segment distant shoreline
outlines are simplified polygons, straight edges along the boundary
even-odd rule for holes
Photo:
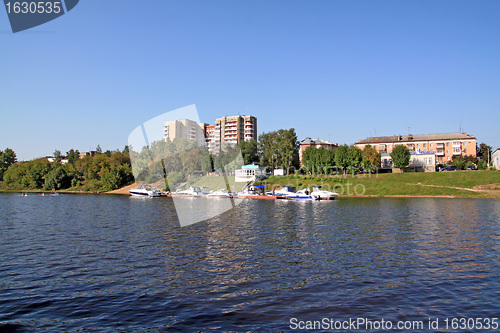
[[[500,199],[500,171],[477,171],[467,172],[462,172],[414,173],[390,174],[384,174],[368,176],[364,175],[330,176],[291,175],[287,176],[273,176],[259,183],[267,186],[269,190],[283,186],[292,186],[298,189],[321,185],[327,190],[339,193],[338,199],[351,198],[378,198],[382,197],[391,198],[467,198],[490,199]],[[138,187],[139,183],[134,183],[112,191],[97,191],[93,192],[68,190],[55,191],[62,194],[94,194],[123,195],[130,196],[129,190]],[[55,193],[51,190],[9,190],[1,189],[0,193]]]
[[[459,199],[477,199],[500,200],[500,195],[492,195],[484,194],[480,197],[475,197],[455,195],[407,195],[403,194],[377,195],[357,195],[354,194],[350,195],[341,195],[334,200],[354,199],[377,198],[436,198]],[[103,192],[70,191],[64,190],[53,192],[55,191],[33,190],[26,191],[12,190],[0,190],[0,193],[16,193],[23,194],[21,193],[34,194],[52,194],[56,193],[61,194],[90,195],[108,195],[131,196],[127,189],[125,193],[125,188],[121,188],[113,191]]]

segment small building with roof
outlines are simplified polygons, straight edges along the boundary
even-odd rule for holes
[[[235,182],[248,182],[257,180],[262,179],[266,177],[266,168],[264,167],[260,167],[259,165],[255,165],[251,164],[253,165],[245,165],[240,169],[235,170]]]
[[[309,147],[314,147],[318,148],[323,147],[327,149],[333,149],[331,150],[338,148],[338,143],[332,143],[326,140],[322,140],[317,138],[313,139],[309,138],[311,137],[306,137],[305,139],[300,142],[299,151],[299,158],[301,166],[302,166],[303,162],[303,152]]]

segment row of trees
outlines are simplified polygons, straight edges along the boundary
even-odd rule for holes
[[[298,169],[300,164],[299,157],[299,144],[295,130],[292,128],[287,130],[283,129],[275,131],[260,134],[258,140],[244,141],[239,144],[239,147],[245,164],[250,164],[257,163],[273,168],[281,168],[288,169],[293,168]]]
[[[12,163],[3,174],[3,180],[5,188],[20,190],[34,190],[38,189],[49,190],[58,190],[71,188],[80,189],[87,191],[97,191],[101,190],[105,191],[114,190],[132,182],[133,177],[128,150],[102,153],[98,153],[93,156],[88,155],[80,159],[78,150],[71,149],[66,155],[68,162],[64,164],[61,163],[63,157],[59,151],[54,152],[55,162],[50,162],[45,158],[36,159],[29,161]]]
[[[143,147],[138,151],[131,147],[130,154],[134,175],[137,181],[153,184],[162,181],[162,186],[165,185],[166,189],[172,188],[184,182],[192,175],[204,174],[214,172],[221,174],[233,171],[241,167],[243,161],[240,155],[240,147],[226,146],[218,155],[211,155],[206,148],[199,146],[196,141],[176,138],[172,141],[168,140],[162,140],[151,143],[149,147]],[[164,179],[167,179],[167,184],[163,183]]]
[[[216,154],[210,154],[206,148],[198,146],[196,142],[183,139],[165,140],[155,141],[148,147],[141,147],[139,151],[136,147],[130,147],[131,164],[137,181],[153,184],[167,178],[168,182],[167,189],[185,182],[190,175],[201,173],[205,174],[214,172],[218,174],[231,173],[245,164],[259,163],[274,168],[279,167],[287,169],[292,168],[299,169],[299,145],[294,128],[286,130],[281,129],[277,131],[260,134],[258,141],[243,141],[238,146],[226,145]]]
[[[339,170],[344,173],[354,173],[360,170],[362,167],[366,170],[370,172],[375,168],[380,166],[381,160],[380,154],[372,147],[368,145],[362,150],[352,145],[350,146],[344,144],[333,150],[322,147],[319,148],[311,147],[306,148],[303,153],[303,166],[302,168],[305,173],[318,174],[330,174],[334,170]]]

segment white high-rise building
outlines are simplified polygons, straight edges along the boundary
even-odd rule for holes
[[[198,123],[194,121],[187,119],[178,120],[168,121],[165,122],[164,132],[163,136],[164,140],[169,139],[172,141],[177,138],[181,138],[189,140],[195,140],[202,147],[205,143],[205,131],[207,124],[203,123]]]

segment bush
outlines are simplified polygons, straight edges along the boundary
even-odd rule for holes
[[[484,160],[480,160],[477,165],[477,169],[480,170],[486,170],[488,166],[486,161]]]

